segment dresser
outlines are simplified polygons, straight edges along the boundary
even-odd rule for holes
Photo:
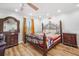
[[[6,48],[12,47],[16,45],[18,45],[18,36],[20,29],[19,31],[19,26],[20,22],[14,17],[10,16],[3,18],[0,19],[0,31],[2,34],[3,32],[5,36]]]
[[[78,48],[77,47],[77,40],[76,36],[78,35],[71,33],[63,33],[63,44],[74,47]]]
[[[18,45],[18,33],[14,32],[13,33],[11,32],[12,33],[8,32],[10,33],[5,34],[5,36],[6,48],[12,47],[13,46]]]

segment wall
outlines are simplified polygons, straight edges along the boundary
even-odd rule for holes
[[[78,34],[77,35],[77,43],[79,47],[79,11],[78,11],[71,13],[67,14],[63,14],[56,17],[58,19],[62,20],[63,26],[63,32],[74,33]]]

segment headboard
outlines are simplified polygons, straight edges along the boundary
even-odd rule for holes
[[[43,24],[42,27],[43,29],[42,30],[47,34],[53,34],[51,35],[56,34],[60,34],[60,29],[61,31],[60,26],[60,22],[57,24],[54,23],[50,21],[49,20],[47,24]]]

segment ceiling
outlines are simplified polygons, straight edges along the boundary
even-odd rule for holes
[[[40,15],[41,16],[41,15],[52,15],[52,16],[59,15],[59,14],[63,14],[63,13],[71,13],[71,12],[74,12],[79,10],[79,7],[76,6],[77,5],[76,3],[32,3],[37,6],[39,9],[37,11],[33,10],[31,7],[29,7],[29,5],[27,3],[24,3],[24,6],[22,11],[20,10],[22,3],[0,3],[0,10],[4,10],[4,11],[16,12],[16,13],[19,13],[23,15],[31,15],[32,14],[32,15]],[[58,13],[57,10],[61,10],[61,12]],[[18,9],[15,11],[15,9]],[[16,11],[17,11],[17,12]]]

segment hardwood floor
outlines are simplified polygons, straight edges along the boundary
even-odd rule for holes
[[[5,54],[5,56],[42,56],[42,54],[40,53],[31,46],[28,44],[18,44],[20,45],[10,48],[6,49]],[[60,43],[60,44],[57,45],[49,51],[47,55],[50,56],[79,56],[79,48],[75,48],[64,45]]]

